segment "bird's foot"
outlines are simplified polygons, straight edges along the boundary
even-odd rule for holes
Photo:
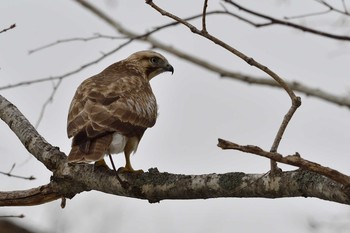
[[[110,170],[110,169],[104,160],[102,159],[103,160],[99,160],[94,163],[94,169],[103,170]]]
[[[135,170],[132,168],[125,167],[121,167],[118,169],[118,173],[128,173],[137,174],[141,174],[145,172],[141,169],[137,170]]]

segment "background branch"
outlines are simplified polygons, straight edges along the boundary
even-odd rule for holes
[[[30,176],[28,177],[16,175],[12,174],[13,169],[15,168],[16,164],[14,163],[11,168],[10,171],[6,172],[4,172],[0,171],[0,174],[7,175],[5,176],[12,177],[26,180],[33,180],[37,179],[33,176]]]
[[[267,78],[262,78],[231,71],[216,65],[208,61],[192,55],[173,46],[167,45],[148,35],[147,37],[138,37],[139,35],[129,30],[97,8],[87,1],[80,0],[76,0],[76,2],[107,23],[119,33],[132,38],[139,38],[137,39],[151,44],[153,48],[158,48],[191,63],[199,66],[205,69],[218,74],[218,75],[247,83],[281,88],[281,86],[276,82]],[[319,89],[310,87],[299,82],[292,82],[285,82],[292,90],[300,92],[308,96],[312,96],[338,105],[350,107],[350,98],[345,96],[338,96]],[[212,12],[207,12],[207,14],[224,14],[228,11],[214,11]],[[191,20],[203,16],[199,14],[192,17],[184,18],[185,21]],[[180,24],[178,22],[170,22],[166,27]],[[164,28],[160,26],[155,28]]]
[[[149,36],[162,29],[180,24],[177,22],[172,22],[162,26],[158,26],[144,34],[140,35],[132,32],[123,27],[112,19],[86,1],[75,0],[89,10],[108,23],[120,33],[124,35],[132,38],[150,43],[153,47],[158,48],[174,55],[191,63],[199,66],[209,71],[216,73],[222,77],[229,78],[250,84],[281,88],[281,86],[273,80],[262,77],[258,77],[231,71],[216,65],[205,60],[187,53],[171,46],[166,45],[159,41]],[[320,89],[311,87],[296,81],[285,81],[288,86],[293,90],[306,95],[306,96],[318,98],[320,99],[336,105],[350,107],[350,98],[347,96],[343,96],[335,95]],[[77,69],[62,75],[38,79],[7,85],[0,87],[0,90],[5,90],[38,83],[63,79],[77,73],[86,68],[99,62],[110,55],[117,51],[113,50],[104,54],[99,58],[83,65]],[[44,47],[52,46],[61,43],[78,40],[88,41],[93,36],[86,38],[77,38],[63,39],[47,45],[43,46]],[[222,14],[232,14],[227,11],[211,11],[206,13],[207,15]],[[192,20],[201,17],[203,14],[199,14],[183,19],[186,20]],[[108,38],[112,36],[102,36]],[[34,50],[42,49],[40,47]],[[124,38],[122,37],[114,37],[117,38]],[[233,16],[240,17],[233,14]]]
[[[285,21],[260,13],[257,12],[244,7],[231,0],[223,0],[227,3],[235,7],[240,10],[252,15],[262,18],[269,21],[268,23],[260,24],[256,24],[253,26],[260,27],[267,26],[276,24],[277,25],[281,25],[286,26],[297,29],[302,31],[332,39],[350,41],[350,37],[349,36],[341,35],[337,35],[322,31],[311,28],[293,23],[291,22]]]
[[[7,28],[4,29],[0,31],[0,33],[2,33],[12,29],[16,27],[16,24],[13,24]]]
[[[34,49],[29,50],[28,53],[31,54],[35,53],[42,50],[55,46],[59,44],[70,42],[77,42],[75,41],[85,42],[100,39],[109,39],[113,40],[118,39],[129,39],[125,37],[119,37],[104,35],[97,33],[95,33],[94,36],[88,37],[81,37],[64,39],[58,40],[54,42],[44,45]]]

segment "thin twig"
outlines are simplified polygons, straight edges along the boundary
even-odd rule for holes
[[[21,215],[0,215],[0,218],[23,218],[26,216],[23,214],[19,214]]]
[[[204,0],[203,10],[202,17],[202,31],[203,33],[207,33],[206,22],[206,13],[208,5],[208,0]]]
[[[342,0],[342,4],[344,9],[344,12],[347,14],[349,14],[348,8],[347,8],[345,0]]]
[[[2,33],[12,29],[16,27],[16,24],[13,24],[7,28],[4,29],[0,31],[0,33]]]
[[[12,172],[14,169],[16,165],[15,163],[14,163],[11,168],[9,172],[4,172],[0,171],[0,174],[7,175],[5,176],[12,177],[26,180],[33,180],[37,179],[33,176],[26,177],[12,174]]]
[[[51,103],[52,103],[54,97],[59,87],[62,82],[63,78],[59,79],[57,83],[53,85],[52,91],[50,95],[43,105],[42,106],[39,116],[35,125],[36,130],[39,126],[42,120],[47,106]]]
[[[113,40],[118,39],[129,39],[125,37],[120,37],[104,35],[97,33],[95,33],[94,36],[90,37],[81,37],[64,39],[58,40],[54,42],[44,45],[34,49],[28,51],[28,54],[32,54],[39,51],[55,46],[59,44],[70,42],[77,42],[75,41],[85,42],[94,40],[99,39],[109,39]]]
[[[325,1],[321,0],[314,0],[317,2],[323,5],[332,11],[336,12],[343,15],[350,16],[350,15],[346,9],[343,11],[339,9],[334,7]],[[343,1],[343,6],[345,6],[345,4]]]
[[[323,15],[331,12],[333,10],[329,9],[328,10],[317,12],[304,14],[300,15],[292,16],[286,17],[288,16],[282,17],[286,20],[298,19],[303,18],[315,16]]]

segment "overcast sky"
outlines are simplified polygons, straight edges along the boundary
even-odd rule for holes
[[[290,105],[290,100],[282,90],[245,84],[227,79],[181,60],[158,49],[175,68],[174,76],[166,73],[154,78],[151,83],[159,105],[159,115],[157,124],[146,132],[132,161],[133,168],[146,170],[156,166],[160,171],[188,174],[221,173],[239,171],[250,173],[265,173],[269,168],[269,160],[235,151],[223,151],[216,146],[218,137],[244,144],[254,144],[269,150],[283,117]],[[163,201],[158,204],[150,204],[146,201],[110,195],[93,191],[80,194],[67,201],[66,209],[61,209],[58,201],[39,206],[18,208],[0,208],[0,215],[25,214],[25,218],[17,221],[41,232],[142,232],[146,233],[183,232],[215,232],[219,233],[240,232],[291,232],[312,232],[309,226],[310,221],[316,220],[322,223],[350,222],[348,206],[310,198],[260,199],[241,199],[235,198],[183,201]],[[2,1],[0,5],[0,30],[16,23],[16,28],[0,35],[0,86],[36,79],[65,74],[115,48],[124,41],[104,39],[87,42],[73,42],[61,44],[30,55],[28,51],[61,39],[91,36],[95,33],[117,36],[114,30],[105,23],[73,1]],[[349,43],[341,42],[278,26],[257,29],[228,16],[209,16],[207,24],[208,30],[242,52],[267,66],[287,80],[296,81],[340,95],[350,95],[349,72],[350,50]],[[350,130],[349,109],[301,95],[302,103],[287,130],[279,149],[280,153],[289,154],[297,151],[305,158],[349,174]],[[70,141],[66,135],[66,121],[69,104],[78,85],[85,79],[99,72],[109,65],[137,51],[151,48],[148,44],[135,42],[95,65],[65,79],[47,108],[38,129],[39,133],[53,145],[68,153],[70,148]],[[14,174],[37,177],[36,181],[25,181],[0,175],[0,190],[27,189],[48,183],[51,173],[28,152],[5,124],[0,124],[0,148],[1,156],[0,171],[8,171],[15,162]],[[159,40],[230,70],[260,77],[264,74],[210,42],[193,34],[182,26],[176,26],[152,35]],[[171,21],[152,9],[142,1],[95,0],[94,4],[130,30],[140,33]],[[46,82],[18,88],[0,91],[35,125],[43,105],[51,94],[55,82]],[[314,1],[250,1],[241,1],[245,6],[281,18],[326,10]],[[300,19],[293,21],[338,34],[349,33],[349,20],[336,14]],[[181,17],[190,16],[202,12],[202,1],[159,1],[159,5]],[[209,1],[209,10],[222,9],[218,1]],[[124,157],[119,155],[116,160],[118,166],[124,165]],[[317,232],[331,232],[326,226]],[[285,170],[294,168],[280,165]]]

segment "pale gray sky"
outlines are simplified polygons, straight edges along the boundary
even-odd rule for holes
[[[263,173],[269,169],[269,160],[255,156],[232,151],[223,151],[216,146],[218,137],[244,144],[255,144],[269,150],[283,116],[289,108],[290,100],[283,91],[271,88],[254,86],[220,78],[216,75],[159,50],[175,68],[175,75],[163,74],[151,81],[158,102],[160,114],[156,126],[147,131],[132,162],[135,168],[146,170],[151,167],[156,167],[161,171],[189,174],[236,172]],[[163,201],[158,204],[150,204],[146,201],[114,196],[96,192],[87,192],[68,200],[66,208],[62,210],[58,201],[36,207],[0,208],[0,214],[23,214],[27,217],[18,221],[44,232],[143,232],[148,233],[181,232],[215,232],[219,233],[240,232],[283,232],[288,233],[309,232],[308,222],[311,218],[323,221],[349,215],[349,206],[309,198],[269,199],[239,199],[235,198],[187,201]],[[0,35],[0,86],[35,79],[64,74],[115,48],[122,41],[106,40],[61,44],[28,56],[28,51],[59,39],[78,37],[88,37],[96,33],[115,35],[113,29],[72,1],[1,1],[0,8],[1,19],[0,30],[16,22],[17,28]],[[279,26],[257,29],[227,16],[210,16],[208,20],[208,30],[238,49],[269,67],[287,80],[294,80],[341,95],[349,93],[349,74],[350,48],[349,44],[304,33]],[[288,128],[280,147],[280,153],[293,153],[297,151],[305,158],[348,173],[350,126],[348,109],[301,95],[303,103]],[[97,73],[112,63],[121,59],[138,50],[148,49],[149,45],[135,42],[102,61],[64,80],[47,110],[38,130],[46,140],[67,153],[71,147],[66,135],[66,118],[69,105],[76,88],[84,79]],[[38,177],[36,181],[26,181],[0,176],[1,190],[27,189],[49,182],[50,174],[41,163],[27,153],[16,137],[5,124],[0,124],[0,146],[1,156],[0,171],[8,171],[16,162],[15,174]],[[210,62],[235,71],[262,76],[261,72],[208,41],[192,34],[181,25],[165,30],[154,35],[157,39],[200,57],[207,57]],[[170,22],[141,1],[96,1],[95,4],[132,31],[141,33],[155,26]],[[48,82],[0,92],[14,103],[33,124],[37,121],[42,105],[51,93],[53,84]],[[245,6],[280,17],[296,15],[323,10],[315,1],[250,1],[241,1]],[[336,33],[345,33],[350,31],[339,24],[341,18],[336,13],[326,17],[302,19],[295,21]],[[202,11],[202,1],[159,1],[161,6],[182,17],[193,15]],[[209,1],[210,10],[220,8],[219,1]],[[124,164],[124,159],[120,154],[117,158],[118,167]],[[286,169],[294,169],[288,166],[280,166]]]

